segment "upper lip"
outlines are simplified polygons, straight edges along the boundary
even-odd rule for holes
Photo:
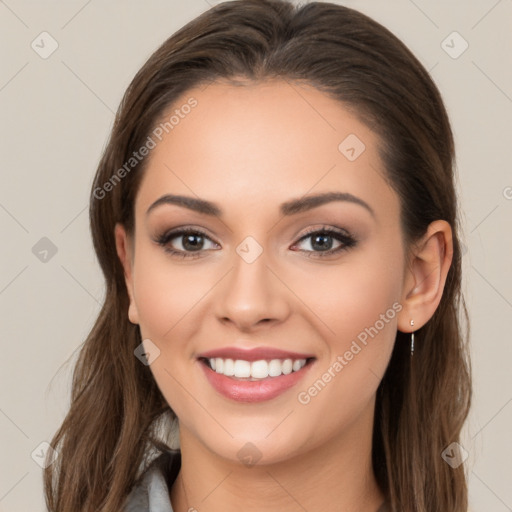
[[[251,349],[245,349],[237,347],[224,347],[199,354],[198,358],[208,358],[206,359],[216,358],[251,361],[279,359],[307,359],[315,357],[313,354],[309,354],[287,351],[271,347],[258,347]]]

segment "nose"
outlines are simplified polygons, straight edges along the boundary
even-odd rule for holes
[[[215,309],[218,320],[225,324],[231,324],[241,331],[246,332],[283,322],[290,315],[290,297],[292,293],[275,270],[270,267],[264,251],[258,258],[250,263],[235,252],[233,260],[233,266],[217,288],[217,294],[215,298]]]

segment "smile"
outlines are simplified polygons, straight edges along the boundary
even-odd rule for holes
[[[282,360],[280,359],[249,361],[241,359],[234,360],[229,358],[210,358],[205,360],[212,370],[227,377],[233,377],[236,379],[244,379],[252,381],[278,377],[282,375],[287,375],[298,371],[306,365],[308,359],[286,359]]]
[[[208,383],[217,392],[224,397],[234,401],[250,403],[267,401],[275,398],[294,386],[303,379],[315,362],[317,358],[283,359],[277,359],[249,361],[243,359],[219,358],[204,358],[200,357],[198,362]]]
[[[271,377],[278,377],[281,375],[288,375],[293,372],[297,372],[306,365],[307,359],[273,359],[269,361],[262,360],[256,361],[246,361],[243,359],[223,359],[218,357],[209,359],[208,358],[207,362],[212,370],[228,377],[233,377],[237,379],[259,380]]]

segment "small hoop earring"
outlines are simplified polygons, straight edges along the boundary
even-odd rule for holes
[[[414,331],[412,331],[411,336],[411,357],[413,356],[414,350]],[[411,320],[410,323],[411,326],[414,326],[414,320]]]

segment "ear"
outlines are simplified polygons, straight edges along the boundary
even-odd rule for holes
[[[441,300],[448,272],[452,262],[453,254],[452,229],[449,223],[443,220],[437,220],[430,224],[425,235],[412,248],[408,266],[404,278],[404,285],[401,303],[403,307],[398,316],[398,330],[405,332],[413,332],[425,325],[435,312]],[[411,327],[411,320],[415,322]]]
[[[135,324],[139,323],[137,307],[134,298],[133,275],[134,250],[133,241],[126,232],[125,228],[122,224],[118,223],[115,226],[115,240],[117,253],[124,269],[125,281],[129,297],[130,303],[128,312],[128,316],[131,323]]]

